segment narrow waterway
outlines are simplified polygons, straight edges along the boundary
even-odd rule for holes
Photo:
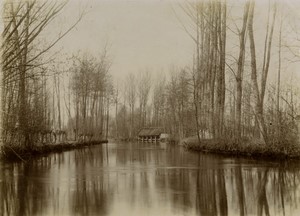
[[[0,162],[0,215],[122,215],[135,216],[150,215],[157,216],[180,215],[300,215],[300,163],[295,162],[285,163],[225,157],[215,155],[186,152],[182,147],[169,144],[133,143],[110,143],[34,159],[25,163],[8,163]]]

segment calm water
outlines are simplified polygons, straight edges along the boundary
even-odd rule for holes
[[[149,215],[153,216],[184,215],[300,215],[300,163],[280,163],[223,157],[212,155],[187,152],[181,147],[172,145],[143,143],[110,143],[106,145],[101,145],[40,158],[24,163],[0,163],[0,215],[114,215],[118,216],[125,215],[132,216]]]

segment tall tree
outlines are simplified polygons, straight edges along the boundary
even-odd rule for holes
[[[31,0],[27,1],[5,1],[3,12],[4,25],[3,38],[4,42],[1,48],[3,49],[2,57],[3,85],[2,99],[7,103],[2,103],[3,117],[7,124],[2,124],[2,136],[7,137],[7,143],[17,142],[27,148],[31,148],[35,141],[33,135],[37,132],[40,118],[30,119],[33,104],[31,99],[33,86],[32,83],[38,84],[37,79],[40,79],[40,74],[44,74],[45,70],[40,68],[43,64],[42,56],[58,42],[72,27],[43,49],[39,49],[37,44],[40,35],[51,21],[55,18],[64,7],[67,2],[50,2],[44,1]],[[15,109],[10,110],[6,104],[15,105]],[[14,112],[17,118],[11,118],[11,112]],[[17,136],[19,140],[14,140]],[[43,120],[44,124],[47,121]]]
[[[128,104],[130,112],[130,117],[129,134],[130,139],[131,137],[132,139],[135,134],[134,133],[134,126],[135,120],[134,113],[136,101],[136,79],[135,75],[131,73],[131,74],[128,75],[126,79],[126,91],[125,89],[126,95],[126,100]]]
[[[254,14],[255,2],[252,0],[250,3],[248,29],[250,43],[251,61],[251,78],[256,98],[256,117],[259,127],[259,131],[263,138],[265,143],[268,143],[268,137],[267,128],[265,123],[265,119],[263,111],[264,111],[264,100],[267,80],[270,62],[273,33],[276,14],[276,5],[274,6],[273,13],[273,18],[270,30],[269,27],[269,19],[268,19],[266,35],[264,49],[264,55],[262,72],[261,77],[261,90],[259,89],[258,84],[257,65],[256,60],[255,39],[254,41],[253,24]],[[270,14],[270,9],[269,12]]]
[[[146,124],[146,108],[149,97],[149,95],[151,87],[151,78],[150,74],[148,70],[147,70],[144,72],[139,74],[139,75],[137,78],[137,94],[139,102],[139,128],[141,128],[145,126]]]
[[[248,18],[250,2],[249,1],[245,3],[244,9],[243,22],[241,30],[239,33],[239,40],[240,42],[238,62],[237,63],[238,65],[236,77],[236,95],[237,93],[236,100],[236,121],[237,125],[236,132],[236,137],[239,141],[241,137],[241,128],[242,108],[242,103],[243,87],[242,89],[243,83],[243,73],[244,69],[245,53],[246,37],[246,33]]]

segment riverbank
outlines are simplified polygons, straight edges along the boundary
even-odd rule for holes
[[[21,161],[25,161],[33,157],[44,155],[52,153],[57,153],[70,150],[101,144],[106,143],[108,143],[108,140],[102,140],[98,141],[78,142],[67,142],[56,144],[49,144],[34,146],[32,148],[28,149],[17,146],[3,146],[0,153],[0,159],[5,160],[16,161],[20,160]]]
[[[193,151],[197,151],[211,153],[224,154],[232,156],[239,156],[259,158],[282,159],[300,159],[300,144],[273,144],[267,145],[257,140],[243,140],[239,143],[233,141],[218,139],[202,139],[199,144],[197,137],[190,137],[182,140],[181,144],[187,149]]]

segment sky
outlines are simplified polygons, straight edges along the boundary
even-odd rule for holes
[[[85,14],[82,19],[74,29],[56,45],[54,51],[60,50],[61,55],[66,54],[69,56],[76,53],[80,50],[81,52],[90,53],[95,56],[100,56],[103,49],[107,45],[109,57],[112,63],[111,70],[110,70],[115,82],[122,82],[128,73],[136,73],[147,70],[159,77],[162,73],[166,73],[170,68],[175,67],[179,68],[191,65],[194,51],[194,46],[193,42],[184,30],[181,24],[188,25],[188,19],[179,6],[184,4],[184,0],[70,0],[60,15],[48,28],[43,34],[47,40],[57,37],[58,34],[73,24],[78,18],[83,11]],[[257,48],[258,52],[262,52],[264,37],[266,26],[266,16],[268,9],[268,0],[263,0],[256,3],[255,29]],[[233,21],[239,24],[243,12],[244,0],[228,0],[230,15],[228,23]],[[281,4],[291,16],[295,20],[300,19],[299,8],[300,2],[296,0],[278,0]],[[236,49],[238,44],[238,37],[228,29],[228,55]],[[297,70],[298,66],[288,64],[282,66],[293,73]],[[274,38],[274,44],[278,37],[278,30],[275,29]],[[273,59],[271,66],[275,69],[278,61]],[[286,35],[284,40],[289,40],[290,35]],[[232,25],[230,27],[234,30],[236,26]],[[276,47],[271,51],[276,52]],[[292,20],[286,20],[288,24]],[[272,72],[270,76],[272,80]]]
[[[115,79],[122,80],[129,73],[137,73],[148,69],[153,73],[160,73],[175,65],[180,68],[190,64],[193,56],[193,43],[189,37],[183,30],[181,24],[178,20],[177,15],[181,16],[181,12],[178,8],[178,2],[174,1],[155,0],[143,1],[139,0],[129,1],[118,1],[90,0],[86,1],[70,0],[60,17],[58,17],[49,29],[55,29],[49,33],[55,35],[55,32],[65,29],[76,21],[82,11],[86,11],[84,17],[72,32],[71,32],[57,44],[56,49],[63,53],[75,53],[79,51],[91,53],[96,56],[99,55],[107,44],[109,57],[112,62],[111,73]],[[50,34],[46,31],[47,37]]]

